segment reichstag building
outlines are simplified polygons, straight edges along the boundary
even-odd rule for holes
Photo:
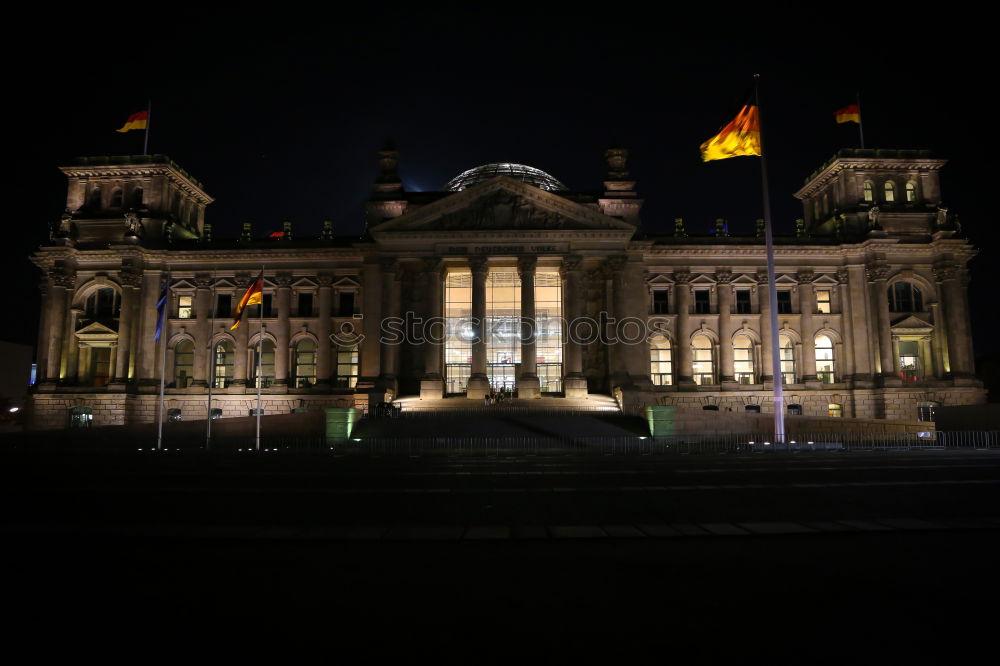
[[[155,421],[163,366],[166,406],[178,419],[205,419],[209,406],[223,418],[249,415],[260,387],[266,415],[335,406],[363,407],[405,396],[426,401],[481,399],[490,391],[507,389],[522,400],[548,395],[574,399],[610,395],[631,407],[654,404],[696,409],[715,404],[722,411],[773,411],[772,382],[782,381],[788,411],[809,415],[915,420],[928,407],[985,402],[982,384],[975,379],[967,297],[967,263],[976,252],[941,202],[939,172],[946,162],[920,150],[842,150],[811,174],[796,194],[805,210],[794,235],[776,237],[780,377],[774,377],[763,231],[731,236],[720,220],[715,234],[690,234],[679,218],[672,233],[647,234],[640,223],[642,206],[622,148],[607,150],[603,189],[576,193],[545,172],[522,164],[490,163],[458,174],[438,192],[406,192],[397,171],[399,154],[390,145],[378,153],[379,171],[367,204],[367,228],[362,238],[337,236],[328,221],[319,237],[303,237],[286,222],[282,231],[262,238],[247,224],[238,238],[215,238],[204,212],[213,200],[198,180],[164,155],[88,157],[61,168],[68,180],[66,211],[32,259],[41,272],[42,306],[30,422],[36,429]],[[263,303],[250,306],[233,330],[233,308],[263,270]],[[154,343],[163,282],[170,281],[162,336]]]

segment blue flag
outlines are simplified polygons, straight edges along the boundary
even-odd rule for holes
[[[157,318],[157,324],[154,336],[154,342],[158,342],[160,338],[166,311],[169,294],[169,281],[165,281],[162,288],[161,295],[157,303],[156,307],[158,315]]]

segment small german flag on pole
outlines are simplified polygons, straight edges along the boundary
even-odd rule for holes
[[[761,156],[760,126],[758,108],[754,102],[748,100],[742,107],[733,120],[724,126],[717,134],[706,141],[700,146],[702,158],[704,162],[742,156]]]
[[[133,114],[128,118],[124,126],[116,131],[120,133],[124,133],[133,130],[143,130],[147,129],[149,114],[149,110],[144,110]]]
[[[853,122],[859,124],[861,123],[860,114],[860,109],[858,104],[851,104],[834,112],[835,118],[838,124]]]
[[[263,270],[250,284],[236,306],[234,314],[234,321],[230,330],[235,330],[240,325],[242,314],[247,306],[255,304],[262,305],[263,295]]]

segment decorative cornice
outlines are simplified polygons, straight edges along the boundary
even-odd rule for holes
[[[732,270],[727,268],[717,269],[715,272],[715,279],[718,283],[723,284],[729,284],[733,279],[733,274]]]
[[[538,259],[534,256],[522,256],[517,259],[517,270],[520,278],[523,280],[527,274],[534,276],[537,267]]]
[[[922,158],[895,158],[859,157],[857,158],[836,158],[820,171],[812,176],[803,188],[793,194],[798,199],[807,198],[825,187],[841,173],[846,170],[864,171],[868,170],[889,171],[935,171],[941,169],[948,161],[944,159]]]
[[[693,277],[691,272],[686,270],[682,270],[680,271],[676,271],[673,273],[672,278],[676,284],[689,284]]]
[[[866,275],[866,279],[871,282],[886,280],[888,278],[890,271],[888,264],[882,263],[874,263],[865,267]]]

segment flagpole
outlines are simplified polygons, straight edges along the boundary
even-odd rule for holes
[[[205,444],[206,451],[211,450],[212,392],[214,381],[214,351],[212,341],[217,313],[216,279],[216,273],[213,269],[213,278],[211,296],[213,304],[212,309],[212,316],[208,340],[208,386],[207,399],[208,403],[207,408],[206,445]]]
[[[167,341],[164,321],[161,325],[160,337],[161,353],[160,382],[158,413],[157,450],[162,450],[162,440],[164,405],[165,383],[165,372],[166,350]],[[166,290],[167,298],[164,306],[163,320],[167,320],[167,315],[170,304],[170,272],[168,268]]]
[[[858,118],[860,141],[860,146],[862,150],[865,147],[863,129],[863,117],[861,112],[860,91],[856,91],[856,95],[858,110]]]
[[[783,443],[785,439],[783,393],[778,327],[776,277],[767,167],[766,160],[766,152],[764,148],[762,113],[759,92],[759,74],[754,74],[754,92],[757,109],[761,152],[761,167],[763,210],[765,226],[765,237],[767,261],[768,293],[770,308],[770,324],[772,363],[773,393],[775,414],[774,419],[774,433],[775,443]]]
[[[151,99],[147,99],[147,117],[145,133],[143,154],[145,155],[149,154],[148,151],[148,146],[149,134],[151,122]]]
[[[261,301],[259,305],[259,316],[260,328],[257,355],[257,370],[256,374],[257,384],[256,434],[256,449],[259,453],[261,449],[260,442],[261,416],[261,395],[262,381],[261,372],[262,352],[264,337],[264,284],[263,280],[264,266],[262,263],[261,278]]]

